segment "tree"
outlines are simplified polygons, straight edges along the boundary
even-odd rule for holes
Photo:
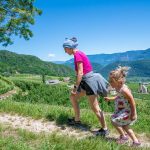
[[[42,77],[42,82],[45,83],[45,74],[43,72]]]
[[[6,46],[10,44],[13,44],[12,38],[14,35],[17,36],[22,37],[26,40],[29,40],[33,35],[32,31],[29,29],[30,25],[33,25],[35,21],[34,22],[34,17],[37,15],[41,15],[42,13],[43,12],[35,7],[34,6],[34,0],[0,0],[0,43],[4,46]]]

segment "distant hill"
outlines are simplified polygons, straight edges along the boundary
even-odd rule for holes
[[[101,66],[105,66],[114,62],[119,61],[134,61],[146,59],[150,59],[150,47],[149,49],[143,50],[135,50],[124,52],[119,53],[107,54],[101,54],[87,55],[91,62],[93,63],[97,63],[103,65]],[[73,59],[71,59],[65,62],[66,63],[72,63],[73,61]]]
[[[67,76],[74,75],[74,64],[72,59],[68,61],[67,61],[63,64],[55,64],[51,62],[42,61],[42,60],[37,57],[31,55],[17,54],[16,53],[4,50],[0,50],[0,73],[6,73],[4,72],[13,73],[22,73],[39,74],[43,74],[57,76]],[[145,50],[129,51],[123,53],[105,54],[92,55],[88,55],[91,61],[93,68],[94,72],[99,72],[102,74],[106,77],[107,77],[110,71],[115,68],[119,65],[124,66],[129,66],[132,68],[129,72],[129,77],[149,77],[150,79],[150,49]],[[100,62],[103,62],[101,66]],[[99,60],[99,63],[96,62]]]
[[[40,74],[53,75],[60,76],[64,76],[73,75],[74,73],[74,71],[70,68],[66,66],[62,65],[55,64],[50,62],[43,61],[41,60],[37,57],[30,55],[19,54],[12,52],[4,50],[0,50],[0,73],[8,72],[13,73],[17,72],[20,73]]]
[[[52,63],[59,64],[64,64],[66,62],[64,61],[52,61]]]
[[[128,61],[117,61],[106,66],[101,69],[100,72],[103,76],[108,77],[109,72],[114,69],[120,65],[121,66],[127,66],[132,68],[129,70],[128,77],[149,77],[150,79],[150,58],[149,60],[145,60],[131,61],[126,62]]]
[[[94,70],[95,72],[99,72],[103,74],[103,76],[108,77],[109,72],[113,69],[114,69],[119,65],[126,66],[130,66],[131,68],[131,70],[129,72],[129,77],[149,77],[150,79],[150,47],[149,49],[143,50],[138,50],[123,52],[119,53],[107,54],[103,54],[87,55],[91,62]],[[73,59],[67,60],[64,64],[69,66],[73,68]]]

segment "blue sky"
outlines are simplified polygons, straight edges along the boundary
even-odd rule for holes
[[[21,54],[35,55],[41,59],[46,61],[50,61],[59,60],[59,61],[66,60],[73,58],[64,53],[62,46],[63,42],[66,37],[70,38],[74,36],[77,37],[79,45],[78,48],[83,51],[87,54],[92,54],[111,53],[122,52],[130,50],[142,50],[146,49],[150,47],[150,0],[36,0],[35,5],[43,11],[42,16],[36,17],[35,25],[30,27],[35,36],[28,41],[14,37],[14,44],[5,48],[5,47],[0,46],[0,49],[5,49]]]

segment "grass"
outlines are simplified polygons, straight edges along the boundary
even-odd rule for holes
[[[57,124],[66,124],[67,120],[68,117],[73,116],[73,111],[71,107],[58,106],[43,104],[35,104],[20,102],[15,102],[11,100],[6,100],[8,101],[0,101],[0,112],[5,112],[14,114],[16,113],[23,116],[30,116],[36,119],[44,118],[44,119],[52,121],[53,120],[55,120]],[[148,117],[149,113],[148,113],[150,105],[148,104],[150,103],[143,103],[140,101],[139,100],[137,104],[138,120],[133,127],[134,129],[137,133],[141,133],[145,132],[149,137],[150,135],[150,125],[149,127],[150,118]],[[81,112],[81,118],[82,122],[86,124],[92,128],[99,127],[99,124],[97,119],[93,112],[89,109],[82,109]],[[112,129],[112,126],[110,122],[110,116],[106,114],[106,118],[108,125],[109,128]],[[143,111],[143,106],[146,109],[144,110]]]
[[[3,94],[13,89],[14,87],[13,83],[8,80],[5,78],[1,76],[0,77],[0,94]]]
[[[5,127],[1,125],[0,126],[0,149],[13,150],[94,150],[130,150],[134,149],[135,150],[135,148],[124,146],[126,145],[118,145],[114,142],[110,142],[110,141],[104,138],[98,137],[87,138],[79,140],[75,138],[64,135],[52,134],[51,135],[37,134],[20,129],[17,129],[15,130],[9,127]],[[138,148],[138,150],[140,150],[141,148]],[[141,150],[145,149],[146,150],[146,148],[142,148],[143,149]]]
[[[22,89],[25,93],[27,91],[28,94],[24,96],[20,93],[4,101],[0,101],[0,112],[3,113],[16,114],[27,117],[29,116],[35,119],[40,119],[42,118],[48,121],[55,121],[59,125],[66,125],[67,118],[73,116],[73,111],[69,99],[69,93],[68,89],[60,87],[53,87],[42,85],[40,83],[33,80],[29,83],[27,81],[25,76],[24,82],[22,79],[17,83]],[[37,134],[20,129],[13,129],[10,127],[5,127],[0,124],[0,149],[15,150],[28,150],[32,149],[47,150],[91,150],[125,150],[136,149],[134,148],[125,146],[121,146],[102,138],[98,137],[89,138],[78,140],[72,137],[61,135],[55,134],[47,135],[41,134]],[[138,120],[132,127],[136,133],[145,133],[150,139],[150,128],[149,124],[150,120],[149,114],[150,110],[150,100],[136,100],[138,117]],[[99,127],[99,123],[96,117],[90,109],[87,100],[84,98],[81,103],[81,121],[92,129]],[[104,112],[108,112],[110,114],[113,110],[113,104],[108,104],[104,102],[103,105]],[[109,129],[113,132],[115,131],[110,122],[110,115],[106,115],[106,119]],[[16,83],[16,78],[13,79]],[[140,149],[145,149],[143,148],[137,148]],[[133,87],[135,85],[130,85]],[[52,96],[50,99],[50,94]]]

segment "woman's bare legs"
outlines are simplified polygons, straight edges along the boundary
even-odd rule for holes
[[[90,107],[91,105],[91,108],[94,112],[99,120],[101,125],[103,129],[107,129],[107,127],[104,115],[103,111],[100,109],[99,104],[97,98],[97,96],[95,95],[92,95],[88,96]]]
[[[71,94],[70,99],[74,110],[75,116],[75,121],[80,121],[80,110],[78,102],[80,98],[81,97],[86,95],[85,91],[81,90],[81,92],[76,94]]]

